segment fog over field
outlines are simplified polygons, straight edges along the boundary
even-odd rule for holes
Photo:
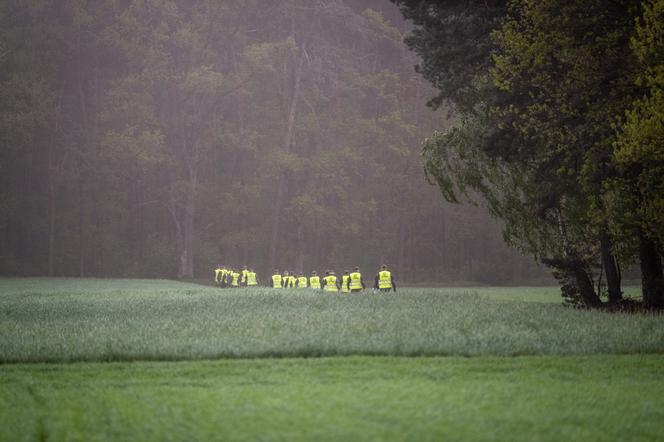
[[[0,274],[57,276],[211,278],[214,265],[253,266],[265,277],[275,268],[302,271],[333,269],[339,272],[357,265],[371,273],[387,262],[403,281],[511,283],[544,278],[548,271],[504,245],[499,224],[484,209],[445,203],[436,187],[426,183],[420,154],[422,140],[435,130],[446,129],[455,118],[444,108],[436,112],[425,106],[436,90],[414,70],[419,58],[402,43],[409,26],[395,5],[382,0],[286,1],[178,2],[127,2],[65,3],[54,9],[46,2],[4,2],[0,7],[0,50],[3,66],[0,78]]]

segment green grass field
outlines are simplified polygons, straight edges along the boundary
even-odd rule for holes
[[[326,295],[319,291],[303,290],[242,289],[228,290],[165,281],[59,280],[3,280],[0,291],[0,362],[60,362],[83,361],[174,360],[232,358],[368,355],[392,356],[592,354],[597,353],[664,353],[664,329],[661,317],[576,310],[544,302],[505,301],[509,294],[527,300],[527,288],[497,289],[492,293],[486,288],[478,294],[474,289],[404,289],[395,294]],[[549,299],[549,289],[533,289],[533,300]]]
[[[226,290],[168,281],[36,279],[0,279],[0,441],[41,440],[513,440],[660,440],[664,439],[664,317],[581,311],[562,307],[555,288],[486,288],[405,289],[391,295],[331,296],[308,291]]]

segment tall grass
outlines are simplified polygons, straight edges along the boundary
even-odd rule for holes
[[[556,304],[500,301],[465,289],[457,292],[446,289],[404,289],[395,294],[327,295],[307,290],[273,290],[264,288],[225,290],[167,281],[134,280],[73,280],[45,279],[0,280],[0,362],[48,362],[134,360],[178,360],[228,357],[232,358],[355,355],[417,356],[422,355],[554,355],[608,353],[664,353],[664,317],[572,310]]]

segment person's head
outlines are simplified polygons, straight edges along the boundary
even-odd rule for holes
[[[246,265],[244,265],[243,268],[243,270],[247,270],[248,269]]]
[[[303,277],[304,275],[303,271],[302,273],[301,271],[299,274],[300,277]]]
[[[348,275],[349,273],[348,269],[347,271],[346,269],[344,272],[344,275]]]
[[[288,271],[286,270],[285,269],[284,274],[285,276],[289,275]]]
[[[359,272],[360,271],[359,267],[356,266],[354,269],[355,272]]]
[[[317,273],[315,270],[311,272],[312,276],[316,276],[317,274]]]
[[[387,265],[385,264],[384,263],[381,267],[382,270],[387,270]]]
[[[329,274],[330,276],[330,271],[328,270],[327,269],[325,273],[327,277]]]
[[[274,269],[274,274],[279,274],[279,273],[278,269]]]

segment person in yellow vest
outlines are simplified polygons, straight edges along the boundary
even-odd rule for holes
[[[229,287],[229,281],[228,279],[229,271],[224,265],[221,270],[220,279],[220,287],[225,288]]]
[[[272,276],[272,288],[279,289],[283,288],[283,280],[282,276],[277,269],[275,269]]]
[[[284,288],[294,288],[296,284],[296,278],[294,272],[290,272],[286,271],[285,274]]]
[[[334,272],[332,271],[326,271],[326,275],[323,279],[323,290],[329,292],[337,292],[339,288],[337,282],[337,278]]]
[[[300,288],[307,288],[308,284],[307,283],[307,278],[302,271],[300,273],[297,280],[297,287]]]
[[[240,281],[241,273],[236,270],[231,270],[230,276],[231,280],[230,286],[233,288],[238,288],[240,285]]]
[[[258,285],[258,279],[256,274],[252,267],[251,269],[248,269],[246,279],[246,286],[249,287],[253,287]]]
[[[385,264],[383,264],[380,271],[378,273],[375,278],[374,284],[374,288],[378,289],[383,292],[388,292],[392,289],[396,293],[396,285],[393,277],[391,273]]]
[[[354,272],[350,273],[349,282],[349,286],[351,294],[352,293],[360,292],[366,288],[362,276],[360,272],[359,267],[355,267]]]
[[[341,285],[341,291],[344,293],[350,293],[349,282],[350,277],[349,272],[349,271],[345,270],[342,276]]]
[[[249,270],[248,269],[246,265],[244,265],[242,270],[241,272],[240,285],[243,286],[247,286],[247,275]]]
[[[220,263],[215,269],[214,272],[215,276],[214,277],[214,281],[216,285],[220,286],[221,280],[222,271],[222,267]]]
[[[309,287],[315,289],[321,289],[320,277],[318,276],[316,271],[312,271],[312,273],[309,279]]]

